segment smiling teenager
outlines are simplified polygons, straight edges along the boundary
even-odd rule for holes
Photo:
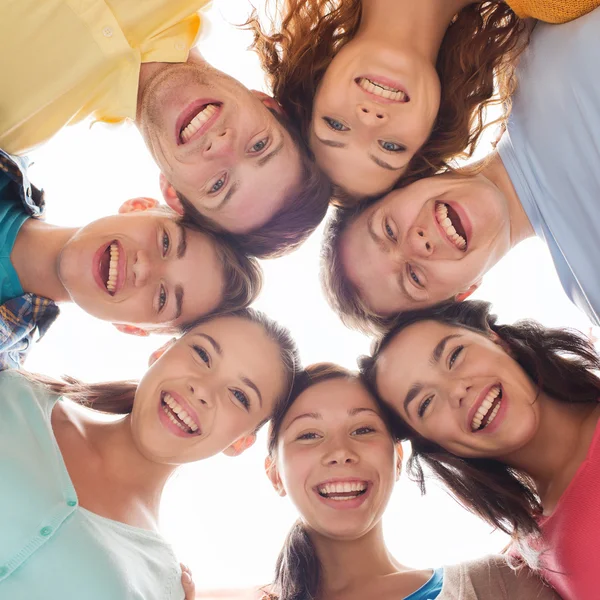
[[[247,250],[259,256],[278,255],[300,244],[313,231],[326,213],[331,187],[309,156],[309,152],[271,97],[253,92],[204,61],[197,51],[190,51],[201,26],[198,11],[208,0],[154,0],[140,4],[117,0],[91,0],[74,6],[62,0],[52,0],[41,5],[36,2],[11,2],[0,10],[0,64],[5,78],[11,81],[10,89],[5,89],[0,100],[0,147],[13,154],[21,153],[51,137],[64,126],[89,117],[110,123],[134,120],[162,174],[161,185],[168,203],[181,213],[184,205],[189,216],[201,223],[207,219],[213,227],[240,234]]]
[[[574,331],[546,328],[533,321],[522,321],[512,325],[499,325],[486,302],[469,301],[400,315],[395,327],[377,344],[372,357],[364,359],[362,366],[369,384],[396,415],[394,430],[400,438],[411,440],[413,450],[408,468],[424,490],[424,466],[429,467],[467,508],[513,537],[516,554],[538,569],[565,600],[592,600],[597,598],[597,573],[600,566],[600,516],[597,509],[600,493],[599,407],[600,381],[597,376],[600,360],[589,339]]]
[[[201,316],[238,310],[246,307],[255,299],[261,288],[262,274],[257,262],[221,236],[184,220],[169,208],[149,198],[130,199],[121,206],[120,214],[100,219],[80,228],[51,225],[40,219],[44,206],[43,194],[30,184],[22,164],[0,151],[0,237],[2,244],[0,263],[0,368],[17,367],[22,363],[35,333],[43,334],[59,312],[55,303],[73,302],[95,317],[112,322],[121,330],[144,335],[152,331],[167,333],[179,331],[187,324]]]
[[[595,258],[600,251],[596,214],[600,192],[599,154],[600,89],[595,58],[600,50],[600,8],[563,26],[538,24],[532,34],[530,45],[522,56],[518,72],[519,82],[507,131],[495,152],[478,167],[469,167],[462,172],[423,179],[392,192],[379,201],[347,211],[340,210],[331,221],[324,238],[322,276],[329,300],[348,325],[366,330],[384,328],[394,313],[466,298],[478,287],[485,273],[521,240],[537,235],[547,243],[563,286],[570,299],[596,324],[600,324],[600,286]]]
[[[387,419],[388,411],[367,389],[358,376],[336,365],[321,363],[310,367],[298,377],[287,409],[275,415],[271,427],[266,471],[276,491],[282,496],[289,495],[300,516],[287,538],[277,563],[275,580],[267,592],[270,600],[357,600],[367,598],[382,600],[426,600],[459,598],[463,600],[508,599],[512,600],[555,599],[556,595],[525,569],[514,573],[502,557],[491,557],[446,568],[418,570],[401,565],[391,555],[384,542],[382,519],[402,466],[402,449],[388,428]]]
[[[158,532],[159,505],[164,485],[180,465],[209,458],[221,452],[235,457],[254,443],[257,431],[287,398],[296,372],[300,367],[297,348],[288,331],[258,312],[247,309],[231,315],[211,318],[189,327],[183,336],[170,342],[151,356],[149,369],[138,383],[131,381],[85,384],[68,378],[64,383],[24,372],[6,371],[0,373],[0,477],[2,484],[0,491],[0,599],[41,598],[61,600],[84,597],[88,600],[155,598],[183,599],[179,565],[171,549]],[[109,421],[98,418],[96,411],[122,416]]]

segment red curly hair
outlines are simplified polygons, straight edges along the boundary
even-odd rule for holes
[[[441,86],[440,108],[430,136],[413,158],[397,187],[445,169],[452,169],[451,160],[471,156],[485,128],[486,109],[492,105],[503,105],[503,119],[507,119],[510,109],[510,98],[516,84],[514,75],[516,58],[528,43],[527,26],[503,0],[483,0],[467,6],[458,13],[448,28],[440,47],[436,67]],[[255,10],[246,24],[254,33],[253,48],[257,53],[273,94],[291,120],[295,122],[307,140],[312,115],[313,99],[325,72],[336,53],[355,36],[360,25],[362,12],[361,0],[281,0],[268,32],[264,30]],[[349,205],[356,200],[340,190],[338,204]]]

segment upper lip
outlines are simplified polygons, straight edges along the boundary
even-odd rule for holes
[[[473,403],[467,415],[467,421],[466,423],[467,431],[471,431],[471,424],[476,412],[491,389],[499,384],[499,382],[495,382],[490,384],[483,388]]]
[[[184,399],[181,395],[176,392],[172,390],[164,390],[164,392],[172,396],[177,403],[184,408],[186,412],[195,423],[198,427],[198,435],[202,433],[202,429],[201,422],[196,411],[192,407],[189,402]],[[161,403],[162,401],[162,393],[161,395]]]
[[[349,477],[335,477],[331,478],[321,481],[313,486],[316,491],[320,487],[328,484],[337,483],[351,483],[355,482],[360,483],[364,482],[370,485],[371,481],[367,478],[353,476]]]

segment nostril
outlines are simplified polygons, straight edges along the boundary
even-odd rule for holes
[[[426,242],[426,247],[427,251],[431,251],[431,246],[429,242]]]
[[[363,108],[361,109],[363,113],[367,113],[369,112],[367,108]]]
[[[422,231],[418,231],[418,235],[421,237],[425,236],[424,235],[424,232]]]
[[[201,404],[206,405],[207,405],[207,403],[204,399],[200,399]]]
[[[226,135],[226,132],[224,131],[220,134],[218,135],[221,137],[222,137]]]
[[[378,119],[383,119],[384,117],[384,115],[380,114],[378,114],[376,115]]]

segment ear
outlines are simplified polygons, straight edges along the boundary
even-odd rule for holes
[[[156,350],[152,352],[149,358],[148,365],[149,367],[153,365],[175,342],[177,338],[172,338]]]
[[[162,194],[165,201],[170,208],[180,215],[183,215],[184,211],[183,207],[179,198],[174,188],[167,180],[163,173],[161,173],[159,179],[159,183]]]
[[[395,444],[397,456],[396,461],[396,481],[398,481],[401,475],[402,470],[403,452],[402,443],[398,442]]]
[[[474,292],[478,289],[481,284],[481,279],[471,285],[466,291],[460,292],[454,298],[456,302],[461,302],[467,299]]]
[[[260,91],[256,90],[251,90],[252,93],[259,98],[264,105],[268,108],[276,112],[281,115],[284,115],[284,111],[277,101],[272,97]]]
[[[130,324],[125,324],[113,323],[113,325],[116,329],[122,333],[139,336],[141,337],[145,337],[149,336],[149,332],[146,330]]]
[[[286,492],[284,488],[281,480],[279,476],[278,470],[274,460],[269,456],[267,456],[264,465],[266,474],[274,488],[277,493],[282,497],[286,496]]]
[[[251,434],[240,438],[234,442],[227,448],[222,452],[226,455],[232,457],[238,456],[253,445],[256,440],[256,434]]]
[[[119,214],[125,214],[135,212],[141,212],[155,208],[161,204],[156,200],[151,198],[143,197],[137,197],[139,198],[130,199],[124,202],[120,207],[118,211]]]

